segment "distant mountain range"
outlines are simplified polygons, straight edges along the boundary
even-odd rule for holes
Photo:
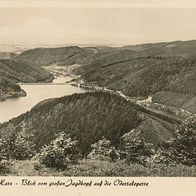
[[[75,63],[78,59],[82,59],[87,57],[92,54],[93,54],[93,49],[87,48],[84,49],[76,46],[69,46],[71,47],[53,48],[38,48],[30,50],[28,50],[18,55],[14,58],[14,60],[27,63],[29,64],[40,65],[38,66],[50,65],[54,63],[57,64],[71,64]]]
[[[43,65],[56,64],[60,66],[64,66],[72,64],[80,64],[81,66],[74,71],[76,74],[81,75],[81,78],[88,83],[94,84],[120,91],[129,96],[137,97],[153,95],[153,101],[156,102],[180,108],[186,109],[192,112],[196,112],[196,41],[177,41],[173,42],[135,45],[120,47],[84,47],[82,48],[75,46],[59,48],[39,48],[26,51],[12,58],[17,61],[24,62],[28,64],[38,65],[42,66]]]

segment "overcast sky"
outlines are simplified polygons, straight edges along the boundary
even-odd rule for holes
[[[58,0],[54,1],[50,0],[34,1],[27,0],[23,1],[15,0],[0,0],[0,44],[81,44],[89,44],[116,45],[131,44],[151,42],[169,41],[176,40],[187,40],[196,39],[196,7],[193,0],[186,1],[188,8],[184,8],[182,1],[162,1],[150,0],[144,1],[124,0],[118,1],[122,3],[117,4],[118,0],[114,0],[115,4],[111,4],[112,0],[103,1],[99,0],[100,3],[94,0],[89,1],[85,0],[79,0],[84,4],[79,4],[74,0],[69,0],[70,5],[67,0]],[[13,2],[18,2],[14,7]]]

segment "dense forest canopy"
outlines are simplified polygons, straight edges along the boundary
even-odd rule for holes
[[[88,92],[83,94],[76,94],[59,98],[46,100],[35,106],[31,111],[16,118],[7,123],[2,124],[0,129],[1,135],[9,133],[13,129],[18,132],[24,131],[28,134],[32,133],[34,136],[33,140],[37,148],[39,148],[53,139],[56,133],[61,132],[70,133],[72,137],[76,137],[80,142],[80,148],[82,152],[88,151],[91,144],[104,136],[111,141],[113,145],[118,145],[121,137],[125,134],[137,128],[142,131],[141,137],[143,137],[155,144],[158,142],[162,142],[172,135],[172,126],[168,122],[164,122],[164,120],[155,118],[150,120],[148,115],[142,117],[139,110],[135,108],[133,104],[127,101],[121,97],[116,95],[104,92]],[[148,135],[154,131],[157,131],[153,138],[157,138],[152,141]],[[165,134],[159,137],[159,131],[161,130],[165,130]],[[129,137],[133,136],[136,133],[132,132]],[[145,134],[150,130],[151,129],[149,133]]]

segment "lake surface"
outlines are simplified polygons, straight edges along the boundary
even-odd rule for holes
[[[78,93],[86,92],[86,90],[79,87],[72,86],[68,84],[63,84],[71,79],[73,79],[67,76],[62,76],[55,79],[54,78],[53,84],[38,84],[34,85],[28,84],[21,85],[22,89],[26,91],[27,95],[26,97],[12,98],[8,99],[4,102],[0,102],[0,123],[7,121],[24,113],[28,111],[39,102],[49,98],[61,97],[67,95]]]

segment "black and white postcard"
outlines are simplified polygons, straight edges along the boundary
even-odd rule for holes
[[[158,0],[99,0],[0,0],[0,179],[0,194],[5,195],[78,195],[137,195],[182,196],[187,195],[191,196],[196,194],[196,72],[196,2],[192,0],[183,1],[171,0],[162,1]]]

